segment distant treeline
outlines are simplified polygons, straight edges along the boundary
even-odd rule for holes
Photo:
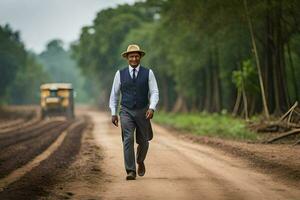
[[[4,26],[0,26],[0,104],[6,104],[10,103],[15,104],[27,103],[31,104],[37,102],[39,98],[39,86],[43,81],[49,79],[43,68],[36,60],[34,55],[26,50],[22,41],[21,40],[19,32],[12,30],[8,24]]]
[[[287,110],[294,102],[300,98],[300,36],[300,0],[216,0],[212,1],[200,0],[148,0],[130,5],[124,5],[100,11],[91,26],[83,27],[79,41],[73,45],[73,54],[85,75],[91,79],[98,81],[97,86],[100,92],[98,97],[103,106],[107,106],[113,78],[116,70],[127,65],[126,61],[121,58],[120,53],[125,50],[128,44],[137,43],[147,52],[141,63],[153,69],[159,82],[160,94],[160,108],[169,111],[197,111],[218,112],[225,111],[237,114],[247,114],[262,113],[279,114]]]
[[[34,104],[39,103],[40,95],[40,84],[48,82],[72,82],[78,96],[77,100],[81,102],[89,102],[90,100],[87,96],[84,87],[88,87],[84,79],[80,74],[80,70],[72,59],[69,51],[64,50],[62,41],[58,40],[54,40],[50,41],[44,51],[39,55],[36,54],[27,50],[26,49],[20,37],[19,32],[12,30],[9,25],[0,26],[0,106],[3,104]]]

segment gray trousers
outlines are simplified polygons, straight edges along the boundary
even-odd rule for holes
[[[145,160],[147,153],[149,145],[148,141],[152,139],[153,135],[150,120],[145,117],[146,112],[148,108],[140,109],[136,110],[132,110],[125,107],[121,107],[120,114],[120,118],[122,133],[123,148],[125,168],[127,173],[131,171],[136,172],[135,155],[134,146],[134,132],[136,137],[136,141],[138,145],[137,150],[137,163],[141,163]]]

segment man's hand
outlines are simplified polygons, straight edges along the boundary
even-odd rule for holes
[[[117,128],[118,126],[118,116],[117,115],[113,115],[112,118],[112,122]]]
[[[152,119],[153,118],[154,110],[152,109],[148,109],[146,113],[146,119]]]

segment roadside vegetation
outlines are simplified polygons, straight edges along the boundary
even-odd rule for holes
[[[156,123],[165,125],[179,130],[184,132],[188,132],[196,135],[207,136],[212,136],[221,138],[225,139],[244,140],[255,140],[258,138],[257,133],[251,131],[246,127],[246,123],[243,119],[235,118],[227,114],[216,114],[218,113],[211,114],[203,112],[201,113],[193,113],[179,114],[162,112],[158,112],[153,119]]]

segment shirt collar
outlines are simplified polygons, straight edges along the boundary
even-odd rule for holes
[[[136,70],[136,72],[138,72],[140,68],[140,64],[135,68]],[[134,68],[129,65],[129,71],[132,72]]]

